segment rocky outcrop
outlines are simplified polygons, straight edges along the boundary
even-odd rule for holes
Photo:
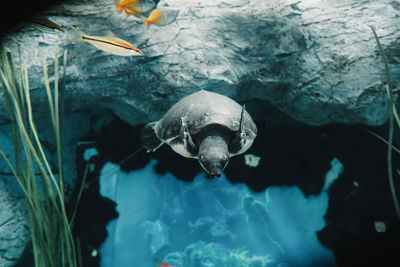
[[[86,43],[69,45],[69,33],[41,34],[23,31],[5,38],[5,46],[16,52],[15,40],[19,43],[23,55],[27,60],[31,74],[34,98],[38,105],[42,102],[40,55],[45,53],[51,62],[54,56],[51,47],[55,41],[62,47],[69,47],[69,63],[66,95],[68,111],[87,110],[95,108],[109,109],[131,125],[158,119],[168,108],[180,98],[197,90],[204,89],[222,93],[244,103],[257,100],[257,105],[247,106],[261,118],[271,118],[271,112],[265,111],[265,106],[274,107],[298,121],[312,125],[339,123],[378,125],[384,123],[387,117],[387,102],[384,90],[384,67],[369,25],[375,26],[385,46],[395,51],[400,35],[397,16],[400,6],[396,1],[348,1],[334,2],[238,0],[232,1],[215,0],[197,2],[178,0],[165,1],[172,7],[179,8],[180,12],[176,22],[164,27],[151,26],[147,31],[138,19],[117,13],[112,0],[69,1],[44,12],[48,17],[69,31],[74,23],[89,35],[103,35],[107,29],[141,49],[147,56],[130,58],[108,55]],[[400,68],[392,63],[392,73],[397,74]]]
[[[28,220],[26,212],[25,202],[21,196],[16,196],[14,192],[18,189],[14,186],[10,185],[10,181],[5,179],[0,179],[0,201],[1,205],[0,214],[0,266],[12,266],[18,259],[29,237],[29,231]],[[5,176],[3,172],[1,176]]]

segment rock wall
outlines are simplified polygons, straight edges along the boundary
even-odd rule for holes
[[[151,26],[147,31],[138,19],[119,14],[111,0],[69,1],[44,12],[51,19],[66,29],[67,33],[44,34],[20,30],[17,34],[5,37],[4,46],[16,53],[18,43],[31,72],[34,100],[42,104],[40,54],[47,54],[49,64],[54,56],[51,48],[56,41],[60,46],[69,48],[69,60],[67,90],[66,94],[69,112],[96,108],[109,109],[131,125],[156,120],[178,99],[197,90],[203,89],[220,92],[244,103],[257,100],[257,105],[247,106],[261,118],[269,119],[273,114],[267,111],[257,112],[267,106],[274,107],[298,121],[311,125],[338,123],[381,125],[387,120],[387,102],[383,84],[385,79],[384,66],[369,25],[375,25],[385,47],[396,54],[400,34],[397,18],[400,6],[396,1],[280,1],[247,0],[217,1],[212,0],[198,1],[168,0],[168,6],[180,9],[177,21],[165,27]],[[70,45],[71,24],[77,25],[89,35],[103,35],[108,28],[121,38],[130,42],[144,52],[146,56],[128,58],[109,55],[86,43]],[[391,61],[393,76],[397,83],[399,67]]]

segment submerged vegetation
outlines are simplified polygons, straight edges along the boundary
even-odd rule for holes
[[[387,79],[386,92],[388,96],[389,104],[389,130],[388,139],[386,142],[388,145],[388,152],[387,156],[388,170],[389,185],[397,216],[400,221],[400,204],[397,196],[396,189],[394,182],[392,160],[392,150],[399,152],[399,150],[394,148],[393,144],[394,126],[394,119],[396,119],[397,124],[400,129],[400,121],[395,104],[394,103],[393,87],[391,78],[391,74],[389,68],[388,60],[384,51],[383,47],[381,43],[374,27],[370,26],[374,35],[385,64],[385,68]],[[400,172],[398,169],[397,172],[400,176]]]
[[[50,156],[46,153],[38,134],[33,117],[30,94],[28,71],[25,65],[24,58],[20,57],[19,68],[15,68],[11,55],[0,48],[0,78],[7,111],[9,116],[12,132],[14,148],[14,163],[0,150],[1,155],[7,163],[24,194],[28,215],[35,267],[62,266],[78,266],[77,254],[71,228],[72,222],[67,215],[65,203],[61,131],[61,122],[63,86],[67,61],[67,49],[63,54],[63,76],[60,80],[58,72],[59,64],[57,56],[57,45],[55,45],[54,76],[53,91],[50,84],[45,57],[42,57],[44,83],[49,106],[50,116],[57,149],[56,158],[57,168],[56,172],[51,167]]]

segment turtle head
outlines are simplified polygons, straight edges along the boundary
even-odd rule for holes
[[[227,144],[224,138],[218,135],[211,135],[204,138],[201,142],[199,148],[198,159],[200,164],[210,177],[220,177],[227,164],[229,160],[229,152]]]

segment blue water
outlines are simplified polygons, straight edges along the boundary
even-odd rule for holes
[[[107,229],[109,235],[100,250],[102,267],[154,266],[156,261],[161,260],[178,267],[225,267],[299,266],[335,265],[334,253],[319,243],[316,233],[325,226],[324,216],[328,207],[328,188],[338,178],[344,167],[335,157],[331,163],[332,167],[325,177],[325,185],[321,194],[306,197],[297,186],[275,186],[267,188],[264,192],[254,193],[243,184],[232,184],[223,176],[218,179],[207,179],[204,174],[200,174],[190,183],[178,180],[172,174],[160,175],[155,173],[153,167],[157,161],[152,161],[143,169],[127,173],[121,172],[116,164],[106,163],[100,178],[101,194],[116,202],[119,217],[108,224]]]

